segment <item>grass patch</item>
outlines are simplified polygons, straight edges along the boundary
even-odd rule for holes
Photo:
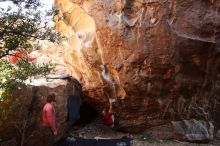
[[[146,134],[142,134],[140,137],[140,138],[142,141],[146,141],[150,143],[160,143],[162,142],[158,139],[150,135]]]

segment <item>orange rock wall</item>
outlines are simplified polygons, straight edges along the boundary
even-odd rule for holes
[[[121,130],[132,131],[140,131],[146,128],[163,124],[172,120],[196,118],[219,121],[217,114],[219,111],[219,104],[216,102],[220,100],[219,93],[219,58],[220,4],[219,0],[126,0],[55,0],[55,4],[60,10],[59,15],[56,16],[56,27],[67,39],[63,42],[64,50],[69,55],[65,59],[67,67],[71,70],[71,74],[79,80],[84,86],[86,99],[94,103],[100,108],[109,106],[108,98],[113,98],[117,101],[114,102],[113,109],[119,117]]]

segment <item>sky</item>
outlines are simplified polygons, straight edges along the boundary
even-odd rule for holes
[[[41,11],[42,9],[41,13],[42,11],[42,15],[43,17],[46,13],[44,12],[47,10],[51,10],[53,5],[54,0],[39,0],[43,3],[43,7],[40,8]],[[15,6],[10,0],[0,0],[0,8],[4,8],[3,9],[7,10],[7,9],[9,5],[12,9],[13,10],[14,8],[14,11],[16,7]],[[46,17],[42,20],[45,22],[48,22],[48,26],[53,26],[52,17],[52,16],[48,17]],[[6,1],[4,2],[1,1]]]
[[[44,4],[44,8],[43,6],[42,9],[47,10],[52,8],[52,5],[54,0],[39,0]],[[8,5],[9,6],[13,7],[13,3],[9,1],[3,2],[1,2],[1,0],[0,1],[0,7],[6,9],[7,9]]]

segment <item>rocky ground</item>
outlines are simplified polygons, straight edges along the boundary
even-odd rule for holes
[[[133,134],[118,132],[104,125],[103,124],[100,118],[98,118],[86,126],[73,126],[71,130],[69,132],[70,135],[83,138],[120,138],[124,136],[126,136],[132,139],[131,142],[132,146],[218,146],[220,145],[220,141],[218,141],[216,140],[210,143],[206,144],[199,144],[184,142],[179,141],[175,140],[161,140],[151,136],[144,134]]]

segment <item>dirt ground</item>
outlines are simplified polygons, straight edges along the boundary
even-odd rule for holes
[[[98,138],[96,139],[103,138],[120,138],[124,136],[128,136],[127,137],[132,139],[131,141],[131,145],[134,146],[220,146],[220,141],[218,141],[216,140],[210,143],[206,144],[200,144],[184,142],[179,141],[175,140],[162,140],[149,136],[144,135],[145,137],[144,141],[143,138],[143,134],[132,134],[119,132],[112,129],[103,125],[102,121],[98,118],[89,124],[85,126],[73,126],[71,130],[69,131],[69,135],[70,135],[83,138]]]

